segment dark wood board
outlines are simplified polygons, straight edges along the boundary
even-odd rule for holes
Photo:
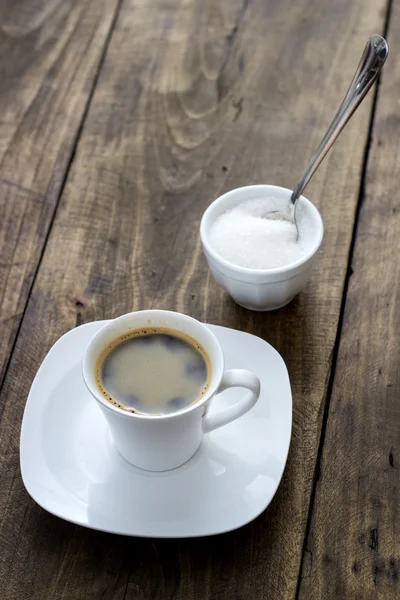
[[[217,3],[192,0],[149,3],[126,0],[120,12],[24,318],[0,398],[5,407],[0,424],[1,480],[0,571],[6,599],[169,599],[184,600],[294,599],[296,591],[323,412],[336,335],[369,125],[371,101],[366,102],[322,166],[307,194],[322,211],[326,229],[325,241],[308,288],[291,305],[273,314],[256,314],[237,307],[212,281],[201,252],[198,230],[201,214],[212,199],[235,186],[263,182],[293,186],[324,132],[346,90],[368,35],[383,28],[386,4],[374,0],[349,2],[267,1]],[[18,470],[18,437],[25,399],[35,372],[50,347],[62,333],[81,323],[151,306],[179,310],[203,320],[248,331],[269,340],[285,358],[292,381],[294,401],[292,445],[283,481],[269,509],[249,526],[221,537],[180,542],[128,539],[81,529],[47,514],[27,497]]]
[[[394,2],[389,28],[389,44],[391,51],[382,78],[375,117],[363,200],[358,224],[332,396],[330,404],[310,533],[307,543],[302,574],[300,600],[334,599],[339,598],[366,600],[373,599],[394,600],[400,597],[400,489],[399,485],[400,451],[400,351],[399,337],[400,321],[400,272],[399,249],[400,214],[398,186],[400,124],[397,99],[400,93],[399,66],[396,55],[400,29],[400,5]]]
[[[18,0],[10,2],[0,1],[0,257],[0,380],[1,384],[49,229],[82,120],[86,108],[117,7],[117,0],[62,0]]]

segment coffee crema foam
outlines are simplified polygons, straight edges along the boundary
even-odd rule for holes
[[[199,401],[208,390],[211,378],[211,362],[205,350],[194,338],[175,330],[161,327],[143,327],[120,336],[105,347],[96,364],[96,382],[102,394],[109,403],[127,412],[150,415],[160,415],[178,412]]]

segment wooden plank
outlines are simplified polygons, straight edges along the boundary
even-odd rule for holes
[[[8,361],[59,195],[101,56],[116,11],[117,1],[95,0],[64,1],[56,0],[19,0],[15,2],[0,2],[0,102],[1,106],[0,139],[0,317],[2,335],[0,339],[0,385]]]
[[[268,1],[216,3],[193,0],[146,3],[138,0],[124,1],[35,285],[29,302],[1,396],[5,406],[0,426],[0,446],[3,452],[0,509],[5,512],[0,529],[0,542],[5,551],[0,559],[0,575],[6,573],[4,598],[132,599],[294,599],[297,582],[325,396],[339,314],[371,105],[365,104],[310,185],[309,195],[321,209],[326,225],[326,240],[307,290],[288,307],[274,314],[255,314],[237,307],[211,280],[201,252],[198,231],[200,216],[210,201],[225,190],[248,183],[268,182],[292,186],[325,130],[349,82],[369,32],[382,29],[383,2],[355,0],[350,2]],[[177,309],[207,321],[247,330],[268,340],[284,355],[292,379],[294,398],[294,429],[289,461],[280,489],[270,508],[253,525],[211,540],[157,541],[119,538],[81,529],[46,514],[25,495],[18,469],[18,432],[25,398],[36,369],[50,347],[62,333],[80,323],[147,307]],[[317,12],[323,6],[324,20]]]
[[[400,597],[400,499],[399,478],[400,444],[400,404],[399,337],[400,267],[398,258],[400,215],[397,186],[400,126],[395,99],[400,95],[399,66],[393,52],[387,62],[380,87],[366,179],[365,192],[358,225],[332,397],[330,403],[319,481],[317,487],[310,533],[304,558],[300,600],[340,598],[369,599],[394,599]],[[393,49],[400,34],[400,5],[394,2],[389,31],[389,43]]]

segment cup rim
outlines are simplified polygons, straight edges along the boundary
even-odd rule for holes
[[[185,314],[174,311],[155,309],[147,309],[149,310],[133,311],[112,319],[97,331],[90,340],[85,349],[82,361],[82,373],[85,385],[92,396],[103,406],[109,410],[126,418],[136,419],[148,421],[166,421],[183,416],[197,409],[205,404],[218,390],[224,370],[224,356],[220,345],[214,333],[198,320]],[[166,315],[177,315],[187,322],[194,322],[204,328],[210,340],[216,348],[220,356],[220,361],[221,368],[216,380],[202,398],[194,402],[185,408],[174,413],[162,414],[152,414],[132,413],[125,410],[121,409],[104,399],[99,389],[88,380],[85,373],[88,369],[88,362],[90,354],[94,349],[94,345],[105,329],[110,329],[115,323],[132,315],[138,315],[147,316],[155,313]]]
[[[324,231],[323,221],[319,211],[313,203],[302,194],[298,200],[306,204],[318,224],[318,235],[316,240],[308,252],[294,262],[284,266],[265,269],[255,269],[241,266],[231,262],[220,255],[212,246],[209,242],[207,229],[212,218],[211,214],[217,205],[222,203],[226,198],[236,192],[253,191],[257,190],[261,192],[276,190],[287,192],[289,196],[293,190],[279,186],[264,184],[243,186],[231,190],[216,198],[207,208],[203,214],[200,225],[200,232],[201,240],[205,249],[216,262],[221,264],[238,274],[260,276],[286,274],[307,263],[317,252],[322,242]]]

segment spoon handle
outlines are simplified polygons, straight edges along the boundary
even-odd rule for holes
[[[300,196],[322,161],[345,126],[366,95],[378,76],[384,64],[388,54],[388,46],[386,40],[379,35],[373,35],[368,41],[353,79],[345,97],[333,120],[301,179],[292,193],[290,201],[295,205],[297,200]]]

